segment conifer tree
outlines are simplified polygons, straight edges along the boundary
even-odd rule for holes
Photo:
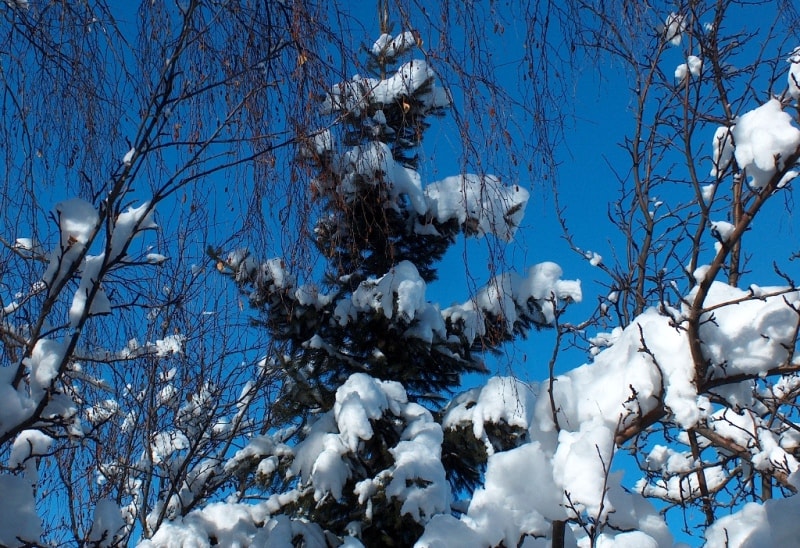
[[[450,513],[454,491],[475,486],[487,450],[473,435],[454,430],[445,433],[437,419],[448,397],[461,386],[462,374],[484,371],[482,352],[552,322],[556,307],[581,296],[577,282],[560,281],[561,270],[552,263],[536,265],[525,278],[512,273],[499,276],[463,304],[444,309],[426,299],[426,285],[436,278],[436,264],[460,235],[511,240],[522,218],[529,193],[518,185],[505,186],[495,176],[464,174],[423,185],[417,166],[421,142],[431,116],[443,115],[451,103],[448,92],[437,85],[433,67],[414,54],[422,44],[413,30],[391,35],[384,20],[383,33],[368,52],[371,76],[357,76],[329,88],[320,110],[334,121],[330,127],[309,135],[299,157],[316,171],[310,187],[323,212],[314,228],[315,244],[327,264],[321,284],[298,284],[279,258],[259,263],[244,251],[232,253],[223,265],[246,291],[274,340],[284,343],[285,355],[272,357],[270,365],[283,373],[283,387],[273,412],[288,428],[257,449],[250,446],[239,461],[256,466],[261,482],[280,493],[273,499],[298,528],[297,538],[323,537],[333,546],[350,537],[370,546],[411,546],[435,514]],[[495,437],[512,441],[513,431]]]

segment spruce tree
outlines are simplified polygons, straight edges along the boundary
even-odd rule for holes
[[[334,121],[331,127],[309,135],[298,160],[309,164],[316,174],[310,186],[322,213],[314,228],[315,244],[327,264],[321,283],[299,285],[279,258],[258,264],[247,252],[231,253],[224,265],[246,291],[274,340],[284,343],[285,355],[271,357],[270,365],[282,373],[281,393],[273,411],[278,421],[287,426],[278,441],[249,454],[249,463],[278,462],[269,466],[258,465],[261,483],[280,492],[273,497],[278,510],[305,527],[296,536],[308,542],[314,534],[332,546],[349,538],[370,546],[411,546],[434,514],[451,512],[453,493],[475,486],[488,449],[470,433],[455,430],[444,432],[438,420],[449,396],[460,387],[463,374],[484,371],[481,353],[553,320],[554,306],[580,293],[574,283],[561,281],[558,266],[548,263],[534,267],[526,278],[511,274],[499,276],[466,302],[443,310],[426,298],[427,284],[436,278],[436,264],[460,235],[511,239],[521,220],[529,193],[517,185],[505,186],[496,177],[464,174],[424,185],[417,170],[420,144],[432,117],[443,115],[451,102],[448,92],[437,85],[432,66],[415,55],[421,44],[415,32],[405,31],[393,36],[385,31],[368,51],[371,74],[332,85],[319,108]],[[501,445],[513,444],[515,432],[494,435]]]

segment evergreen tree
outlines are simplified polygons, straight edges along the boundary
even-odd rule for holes
[[[394,36],[385,31],[368,52],[372,74],[336,84],[326,94],[320,109],[335,121],[332,127],[310,135],[299,157],[317,172],[310,186],[323,212],[313,231],[316,246],[327,263],[322,283],[298,285],[279,258],[259,264],[245,252],[232,253],[223,265],[248,292],[251,304],[261,310],[264,323],[274,340],[285,343],[286,355],[273,357],[271,364],[283,373],[283,386],[274,410],[280,422],[291,426],[278,439],[241,459],[243,470],[257,463],[261,481],[281,492],[273,498],[282,512],[305,526],[295,539],[325,536],[330,545],[352,536],[368,546],[411,546],[434,515],[451,512],[452,492],[474,487],[490,447],[462,428],[444,432],[436,418],[465,373],[484,371],[481,353],[553,321],[555,307],[581,295],[576,282],[560,281],[561,270],[550,262],[532,268],[527,278],[508,273],[497,277],[464,304],[443,309],[426,299],[426,284],[436,278],[436,264],[460,234],[511,240],[522,218],[529,193],[518,186],[505,186],[495,177],[466,174],[423,185],[417,169],[419,147],[431,116],[442,115],[451,103],[447,91],[437,86],[434,71],[425,60],[412,58],[420,43],[415,32],[407,31]],[[513,445],[519,433],[501,426],[491,436],[500,449]]]

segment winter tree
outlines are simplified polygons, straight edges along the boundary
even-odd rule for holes
[[[256,438],[231,461],[239,473],[254,476],[256,482],[277,490],[265,504],[271,513],[292,523],[292,529],[265,531],[258,542],[281,544],[301,534],[307,544],[351,542],[372,546],[412,546],[435,515],[449,515],[454,494],[477,485],[488,451],[515,446],[522,433],[516,423],[499,424],[472,440],[459,425],[443,430],[446,397],[459,387],[464,373],[485,371],[482,354],[536,327],[550,326],[564,305],[581,298],[579,284],[561,279],[561,270],[554,262],[535,265],[524,275],[507,272],[492,279],[472,298],[464,288],[465,303],[444,308],[429,299],[425,288],[436,277],[436,264],[460,234],[511,241],[523,216],[529,193],[517,184],[507,185],[492,175],[457,175],[425,183],[417,170],[417,151],[431,117],[450,105],[450,95],[438,85],[433,68],[417,54],[420,39],[411,30],[392,34],[385,31],[369,49],[372,76],[357,76],[331,86],[318,108],[335,119],[333,124],[308,135],[301,155],[316,171],[309,188],[321,205],[313,231],[315,242],[326,263],[319,282],[298,283],[279,257],[261,263],[242,250],[230,254],[222,265],[247,292],[250,303],[263,311],[263,323],[273,340],[286,342],[284,354],[270,358],[269,366],[280,372],[281,389],[272,411],[286,423],[278,433]],[[167,528],[155,542],[172,534]]]
[[[3,84],[3,154],[0,281],[0,545],[284,546],[672,546],[678,540],[711,546],[793,545],[797,536],[797,339],[800,317],[791,228],[792,192],[800,152],[797,13],[791,2],[565,2],[502,7],[494,3],[379,3],[379,16],[360,19],[335,2],[222,2],[144,3],[134,8],[104,2],[48,3],[32,1],[3,4],[0,79]],[[490,250],[486,275],[455,304],[437,302],[436,277],[450,282],[448,253],[477,244]],[[577,120],[599,116],[602,135],[578,156],[580,192],[574,193],[560,144],[575,148],[569,114]],[[489,357],[541,328],[551,328],[555,347],[529,349],[526,363]],[[440,175],[429,151],[441,135],[458,144],[454,171]],[[582,287],[541,253],[544,239],[560,235],[576,253],[554,257]],[[536,176],[553,180],[558,234],[547,232],[546,195]],[[609,207],[599,219],[579,208],[598,186]],[[501,251],[537,236],[522,265]],[[594,88],[607,92],[595,114],[581,110]],[[604,147],[616,138],[622,153]]]

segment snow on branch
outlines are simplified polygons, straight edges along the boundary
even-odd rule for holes
[[[434,83],[435,73],[425,60],[412,60],[400,66],[394,75],[386,79],[365,78],[357,75],[350,80],[336,84],[329,91],[321,107],[321,114],[340,113],[359,117],[363,112],[369,112],[380,109],[382,105],[391,104],[412,96],[421,103],[424,109],[430,111],[449,106],[450,98],[444,89],[436,87]],[[425,93],[417,93],[424,89]]]
[[[401,513],[410,515],[415,521],[426,523],[433,515],[448,510],[450,493],[441,459],[442,430],[429,411],[418,404],[409,402],[404,388],[399,382],[381,381],[362,373],[355,373],[336,391],[336,400],[333,410],[320,417],[310,428],[304,439],[294,449],[295,457],[291,467],[291,473],[301,478],[304,483],[313,487],[315,500],[320,500],[327,496],[341,498],[344,486],[351,474],[350,460],[357,455],[361,444],[372,439],[374,434],[373,423],[388,415],[399,430],[399,440],[395,446],[388,449],[394,459],[393,466],[357,483],[355,490],[361,504],[365,504],[380,492],[402,502]]]
[[[333,170],[338,176],[340,182],[336,192],[342,192],[349,202],[360,198],[360,185],[364,184],[373,185],[387,183],[394,207],[400,208],[400,196],[406,196],[417,214],[424,215],[428,209],[422,190],[420,176],[415,170],[405,167],[395,160],[389,147],[383,142],[373,141],[365,145],[352,147],[345,153],[335,157],[331,164]]]
[[[505,335],[510,336],[520,329],[532,324],[540,326],[551,325],[555,319],[556,307],[561,303],[578,302],[583,298],[579,280],[561,280],[563,271],[556,263],[544,262],[530,268],[527,276],[523,277],[513,272],[503,274],[494,278],[471,299],[463,304],[452,306],[442,311],[443,317],[471,343],[487,334],[487,327],[498,322]]]
[[[800,294],[790,288],[761,288],[757,295],[715,281],[709,291],[701,321],[701,337],[716,398],[725,398],[731,407],[716,410],[707,396],[697,390],[704,382],[695,378],[696,366],[689,351],[686,327],[680,311],[672,310],[668,315],[650,308],[623,329],[617,329],[591,362],[554,378],[554,382],[528,385],[512,379],[495,379],[456,398],[444,413],[443,428],[471,427],[474,436],[487,444],[488,462],[483,486],[475,493],[463,518],[440,516],[429,524],[419,546],[433,546],[448,531],[474,542],[495,545],[528,535],[549,535],[552,519],[600,520],[615,530],[638,529],[636,545],[671,545],[671,537],[664,522],[642,495],[679,503],[701,494],[696,472],[698,464],[692,454],[657,445],[649,453],[644,464],[654,477],[638,481],[635,494],[624,491],[610,470],[617,435],[661,409],[667,414],[666,420],[718,442],[758,470],[770,472],[789,486],[800,464],[795,457],[798,439],[794,429],[778,433],[758,414],[753,382],[787,364],[800,319]],[[487,424],[507,424],[525,429],[529,442],[499,453],[486,441]],[[736,471],[719,465],[704,468],[707,489],[722,488]],[[776,384],[764,398],[796,389],[797,379]],[[532,489],[519,485],[519,477],[530,478]],[[552,388],[554,408],[547,396]]]
[[[797,154],[800,147],[800,131],[793,125],[791,116],[784,111],[779,100],[772,99],[763,105],[739,117],[731,130],[734,145],[734,154],[737,164],[747,174],[751,188],[758,190],[766,185],[776,172],[785,168],[787,159]],[[728,139],[715,134],[715,142],[719,143],[715,148],[715,158],[721,171],[726,163]],[[721,145],[723,151],[717,152]]]
[[[529,197],[528,191],[518,185],[505,186],[498,178],[490,175],[484,176],[469,174],[449,177],[426,186],[425,193],[428,214],[442,224],[454,218],[463,227],[466,234],[480,236],[493,234],[506,241],[511,241],[522,220]]]

